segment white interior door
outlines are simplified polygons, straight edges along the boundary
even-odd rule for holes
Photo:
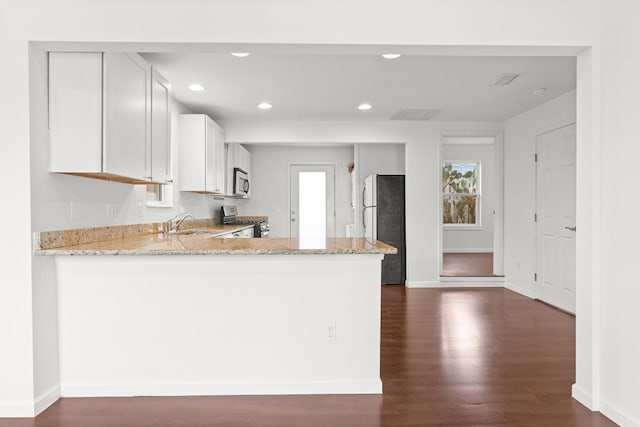
[[[537,224],[536,229],[536,268],[535,297],[548,303],[575,314],[575,293],[576,273],[575,269],[576,201],[576,125],[572,124],[537,136],[537,180],[536,203]]]
[[[290,165],[290,236],[314,246],[324,244],[327,237],[335,237],[335,166],[326,164],[316,165]]]

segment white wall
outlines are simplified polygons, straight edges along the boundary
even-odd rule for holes
[[[362,198],[364,186],[364,181],[366,177],[372,174],[405,174],[405,144],[391,144],[379,143],[377,144],[355,144],[356,160],[356,170],[355,170],[357,186],[356,193],[356,204],[357,216],[356,214],[357,235],[362,236],[364,226],[362,213],[363,205]]]
[[[56,272],[53,260],[40,257],[33,257],[32,264],[33,352],[33,392],[37,411],[46,407],[58,398],[59,394],[57,305],[50,303],[57,299]],[[47,97],[47,55],[38,49],[31,49],[29,59],[31,64],[30,71],[30,83],[31,91],[30,114],[33,119],[30,123],[31,141],[40,141],[31,145],[31,178],[32,186],[31,197],[33,206],[37,206],[38,190],[47,191],[47,185],[39,183],[39,165],[43,158],[48,160]],[[48,217],[48,208],[38,209],[43,217]],[[34,217],[32,216],[32,229],[36,230],[33,226]]]
[[[358,156],[358,166],[360,178],[360,185],[362,186],[366,177],[372,174],[405,174],[405,149],[404,144],[382,144],[357,144]]]
[[[63,396],[158,395],[380,393],[380,283],[381,255],[352,255],[305,255],[138,257],[62,257],[57,260],[59,276],[61,382]],[[327,327],[335,322],[336,340],[328,339]],[[145,273],[151,270],[157,273],[153,278]]]
[[[244,145],[252,153],[252,174],[253,198],[248,200],[238,200],[239,215],[268,215],[271,229],[270,237],[290,237],[289,204],[289,165],[305,163],[326,163],[335,164],[335,203],[336,215],[335,224],[337,237],[345,237],[345,225],[353,223],[354,215],[351,205],[351,181],[348,169],[349,163],[353,162],[354,154],[352,146],[318,147],[255,145],[250,146]],[[232,204],[233,200],[226,203]]]
[[[600,297],[595,309],[600,320],[596,338],[599,354],[594,356],[600,365],[598,390],[600,407],[603,411],[617,414],[615,421],[625,426],[630,425],[640,426],[640,333],[637,328],[640,323],[640,311],[637,306],[640,299],[640,280],[638,274],[638,243],[640,239],[640,227],[635,220],[635,213],[640,212],[640,194],[637,189],[627,185],[637,179],[638,173],[637,161],[640,157],[640,128],[638,124],[640,109],[638,98],[640,91],[640,51],[637,44],[640,39],[640,29],[635,18],[640,15],[640,2],[629,0],[603,1],[602,6],[602,145],[600,153],[602,157],[601,179],[596,184],[601,195],[601,246],[598,251],[601,258]]]
[[[504,193],[505,261],[505,276],[510,287],[526,295],[533,295],[533,278],[535,263],[535,226],[533,215],[535,211],[535,166],[534,157],[536,145],[536,135],[576,121],[576,91],[571,91],[546,103],[507,120],[504,124],[505,151],[504,158],[504,174],[505,178]]]
[[[481,208],[480,213],[481,229],[454,229],[447,227],[443,227],[443,252],[493,252],[494,224],[493,214],[495,197],[495,152],[493,143],[489,144],[450,144],[443,144],[443,161],[480,161],[480,180]],[[493,142],[493,137],[488,139]]]

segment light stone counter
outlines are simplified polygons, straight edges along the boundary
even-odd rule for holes
[[[333,238],[309,241],[285,238],[217,238],[216,236],[229,232],[227,230],[199,229],[194,234],[176,235],[152,234],[75,245],[50,249],[40,249],[35,252],[41,255],[277,255],[316,254],[392,254],[396,253],[396,249],[382,242],[376,241],[372,242],[362,238]]]
[[[221,238],[222,235],[250,228],[254,225],[231,224],[225,225],[216,224],[212,219],[198,219],[184,224],[180,232],[173,234],[166,234],[159,231],[162,225],[157,223],[42,232],[36,235],[34,253],[38,255],[179,255],[303,255],[382,254],[395,254],[398,250],[380,241],[370,241],[363,238],[336,238],[304,240],[284,238]],[[268,220],[268,217],[243,217],[240,219]]]

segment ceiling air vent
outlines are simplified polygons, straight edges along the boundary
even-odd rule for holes
[[[506,86],[512,83],[514,80],[522,75],[521,73],[507,73],[500,75],[496,81],[491,85],[495,86]]]
[[[438,109],[416,109],[402,108],[396,112],[391,116],[390,120],[419,121],[426,121],[431,119],[442,111]]]

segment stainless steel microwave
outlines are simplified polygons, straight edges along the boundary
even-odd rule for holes
[[[239,168],[234,168],[233,187],[233,194],[239,196],[248,196],[250,187],[249,177],[247,172]]]

